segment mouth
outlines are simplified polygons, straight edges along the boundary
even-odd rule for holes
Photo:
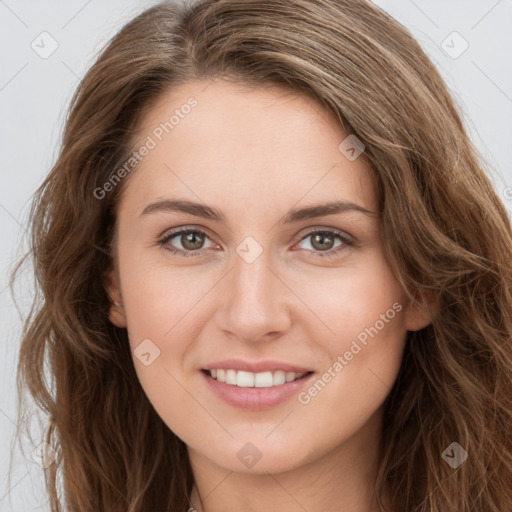
[[[267,388],[281,386],[287,383],[294,382],[303,378],[313,373],[312,371],[298,373],[290,371],[279,370],[275,371],[254,372],[231,369],[202,369],[201,371],[206,375],[217,381],[225,384],[242,388]]]
[[[313,381],[315,372],[311,371],[297,373],[280,370],[255,373],[247,371],[228,369],[202,369],[200,372],[208,388],[212,391],[214,396],[233,407],[248,411],[259,411],[272,409],[288,401],[295,396],[307,385]]]

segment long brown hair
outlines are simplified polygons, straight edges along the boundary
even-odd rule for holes
[[[109,43],[79,85],[71,103],[58,159],[35,195],[30,212],[31,226],[30,248],[13,272],[12,281],[28,257],[34,265],[38,298],[24,324],[17,377],[20,426],[29,421],[24,415],[25,389],[52,419],[44,438],[57,452],[56,461],[44,470],[52,511],[90,511],[186,511],[193,480],[185,444],[161,421],[137,381],[126,332],[108,321],[109,300],[104,287],[104,273],[111,268],[116,207],[126,178],[99,200],[96,193],[131,154],[140,117],[162,93],[187,82],[221,77],[249,85],[281,84],[315,99],[331,111],[347,133],[356,135],[366,145],[364,154],[377,178],[383,243],[391,266],[410,298],[431,297],[432,324],[417,332],[409,332],[400,373],[387,399],[380,459],[375,487],[378,498],[389,487],[394,512],[512,512],[512,230],[507,214],[487,175],[486,164],[473,145],[462,122],[463,114],[434,66],[408,31],[380,8],[366,0],[209,0],[179,4],[165,3],[148,9],[125,26]],[[468,453],[468,460],[453,468],[443,456],[454,441]],[[63,495],[57,496],[58,475],[62,476]]]

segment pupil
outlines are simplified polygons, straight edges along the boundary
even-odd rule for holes
[[[312,243],[315,248],[320,249],[327,249],[331,248],[332,244],[332,237],[328,236],[324,234],[317,234],[313,236],[313,241]],[[322,241],[326,239],[329,240],[330,238],[330,242],[328,242]],[[319,239],[320,239],[320,243],[318,244],[315,242]],[[326,243],[328,247],[325,247]],[[320,247],[316,246],[320,244]]]
[[[184,239],[182,236],[182,242],[183,246],[192,250],[199,249],[202,241],[200,235],[199,237],[197,233],[189,233],[185,235],[184,234]],[[196,239],[196,243],[194,245],[194,239]]]

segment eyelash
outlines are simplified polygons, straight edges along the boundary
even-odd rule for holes
[[[310,236],[318,234],[322,234],[335,235],[344,243],[335,249],[331,249],[326,251],[311,251],[323,258],[335,257],[348,246],[355,246],[354,240],[343,232],[332,229],[317,229],[309,232],[300,239],[297,243],[299,243],[306,239]],[[195,251],[184,251],[168,245],[168,242],[179,235],[186,233],[191,233],[205,235],[205,237],[210,238],[204,231],[194,228],[180,228],[163,235],[158,241],[158,245],[174,254],[186,257],[197,256],[203,249],[199,249]]]

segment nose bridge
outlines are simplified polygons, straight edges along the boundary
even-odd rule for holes
[[[255,251],[256,247],[249,245],[240,244],[233,259],[232,270],[223,289],[224,299],[221,306],[222,330],[227,331],[246,341],[256,341],[268,333],[281,331],[287,327],[287,317],[283,301],[285,288],[273,273],[277,269],[270,270],[273,266],[270,250],[262,250],[257,256]]]
[[[252,261],[238,255],[234,259],[230,287],[230,295],[233,301],[230,307],[236,307],[242,311],[248,309],[254,313],[258,312],[262,313],[269,308],[271,304],[276,298],[274,295],[277,291],[275,288],[275,277],[268,267],[272,264],[269,255],[269,251],[265,251]]]

